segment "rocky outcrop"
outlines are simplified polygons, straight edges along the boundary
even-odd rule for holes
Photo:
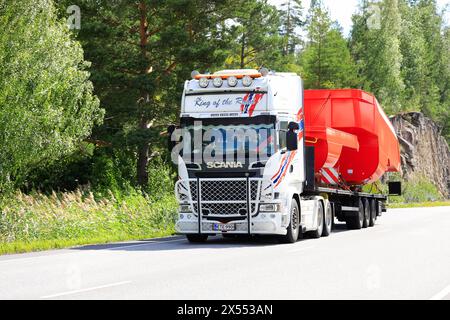
[[[441,128],[434,122],[421,113],[415,112],[398,114],[390,118],[398,136],[401,149],[402,171],[403,178],[409,180],[414,176],[421,175],[426,177],[437,186],[442,195],[448,199],[450,196],[450,151],[449,146],[444,138],[441,134]]]

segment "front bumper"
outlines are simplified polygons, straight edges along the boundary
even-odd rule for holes
[[[273,213],[260,213],[257,217],[253,217],[251,220],[250,234],[255,235],[285,235],[287,231],[286,226],[283,226],[283,214],[279,212]],[[202,219],[201,224],[202,233],[211,235],[218,234],[249,234],[248,224],[248,220],[237,220],[228,222],[227,224],[235,224],[236,227],[235,231],[229,231],[225,232],[213,230],[213,225],[222,223],[219,221]],[[179,234],[199,234],[199,222],[197,217],[192,214],[184,217],[178,220],[175,226],[176,232]]]

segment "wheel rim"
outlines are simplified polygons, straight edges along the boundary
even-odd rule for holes
[[[298,232],[298,211],[296,207],[294,207],[292,211],[292,214],[291,227],[294,235],[295,234]]]
[[[321,230],[323,227],[323,219],[324,221],[323,214],[323,208],[320,207],[318,208],[322,209],[320,213],[319,215],[318,213],[318,230]]]
[[[331,225],[332,215],[331,211],[331,207],[327,207],[329,208],[326,210],[326,214],[325,218],[326,222],[326,226],[329,227]]]
[[[363,206],[361,202],[359,213],[359,218],[361,226],[362,226],[365,218],[364,215],[365,217],[365,211]]]

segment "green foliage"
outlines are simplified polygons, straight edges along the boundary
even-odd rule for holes
[[[283,56],[285,57],[288,55],[294,55],[297,50],[297,46],[303,43],[303,42],[299,33],[299,28],[304,26],[305,22],[303,16],[303,8],[301,0],[288,0],[281,4],[279,12],[281,22],[280,24],[281,28],[280,33],[283,39]]]
[[[148,160],[153,152],[161,146],[160,133],[165,130],[167,124],[176,120],[183,84],[193,69],[205,70],[223,64],[231,44],[230,27],[224,22],[229,18],[234,17],[239,4],[235,1],[205,1],[195,0],[143,1],[136,2],[125,0],[112,1],[106,0],[95,1],[83,0],[78,2],[82,13],[82,24],[78,37],[85,50],[87,59],[92,61],[92,77],[96,92],[106,110],[105,124],[94,131],[93,138],[104,141],[132,156],[135,162],[137,181],[143,185],[148,184],[147,170]],[[58,1],[62,14],[71,1]]]
[[[89,135],[94,124],[99,124],[102,118],[102,113],[98,100],[92,93],[92,83],[88,81],[89,73],[85,71],[88,65],[83,59],[83,51],[80,45],[71,39],[68,28],[56,19],[52,2],[48,0],[30,1],[32,0],[7,1],[8,5],[2,0],[0,4],[2,10],[0,18],[0,189],[4,190],[6,183],[15,186],[22,184],[32,169],[44,166],[74,151],[79,141]]]
[[[439,192],[437,188],[430,180],[425,177],[421,176],[417,176],[413,177],[407,181],[400,178],[398,174],[391,176],[394,180],[401,181],[402,185],[402,195],[389,197],[389,201],[392,203],[416,203],[433,202],[443,200],[442,196]],[[387,187],[385,184],[383,187],[385,192],[387,192]]]
[[[305,49],[301,55],[301,64],[304,71],[303,75],[306,88],[340,88],[353,87],[357,85],[357,80],[356,67],[353,61],[345,39],[343,37],[338,25],[332,23],[328,13],[321,5],[317,5],[311,9],[309,21],[307,25],[308,35],[308,42]]]
[[[282,53],[279,48],[283,46],[283,38],[279,35],[280,17],[276,8],[268,4],[266,0],[260,1],[237,1],[241,4],[234,13],[236,16],[231,19],[233,23],[230,30],[232,37],[232,46],[230,50],[230,55],[225,62],[226,68],[254,68],[258,69],[264,66],[273,68],[273,63],[282,59]]]
[[[432,0],[390,0],[376,1],[360,0],[360,12],[353,16],[353,25],[351,37],[351,52],[357,64],[362,88],[375,94],[385,109],[389,114],[405,111],[421,111],[443,126],[445,136],[450,132],[449,90],[450,82],[450,57],[448,29],[444,23],[442,13],[438,12],[436,1]],[[370,24],[379,18],[380,22],[379,28]],[[372,8],[379,8],[380,17],[378,12]]]
[[[371,1],[362,1],[360,13],[353,16],[353,20],[354,26],[352,31],[351,42],[352,52],[359,68],[359,75],[362,80],[363,88],[368,91],[373,92],[380,101],[388,113],[395,113],[403,110],[402,101],[402,95],[404,88],[404,83],[401,74],[401,69],[403,57],[400,51],[400,43],[402,20],[400,12],[398,0],[385,0],[374,3]]]

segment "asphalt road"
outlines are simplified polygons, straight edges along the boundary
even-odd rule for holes
[[[225,240],[220,237],[213,238],[205,244],[191,245],[182,237],[177,237],[145,241],[83,247],[0,257],[0,299],[450,299],[450,207],[440,208],[396,209],[385,213],[374,228],[348,232],[344,225],[338,225],[330,237],[318,239],[305,239],[290,245],[280,244],[270,239],[246,240]]]

